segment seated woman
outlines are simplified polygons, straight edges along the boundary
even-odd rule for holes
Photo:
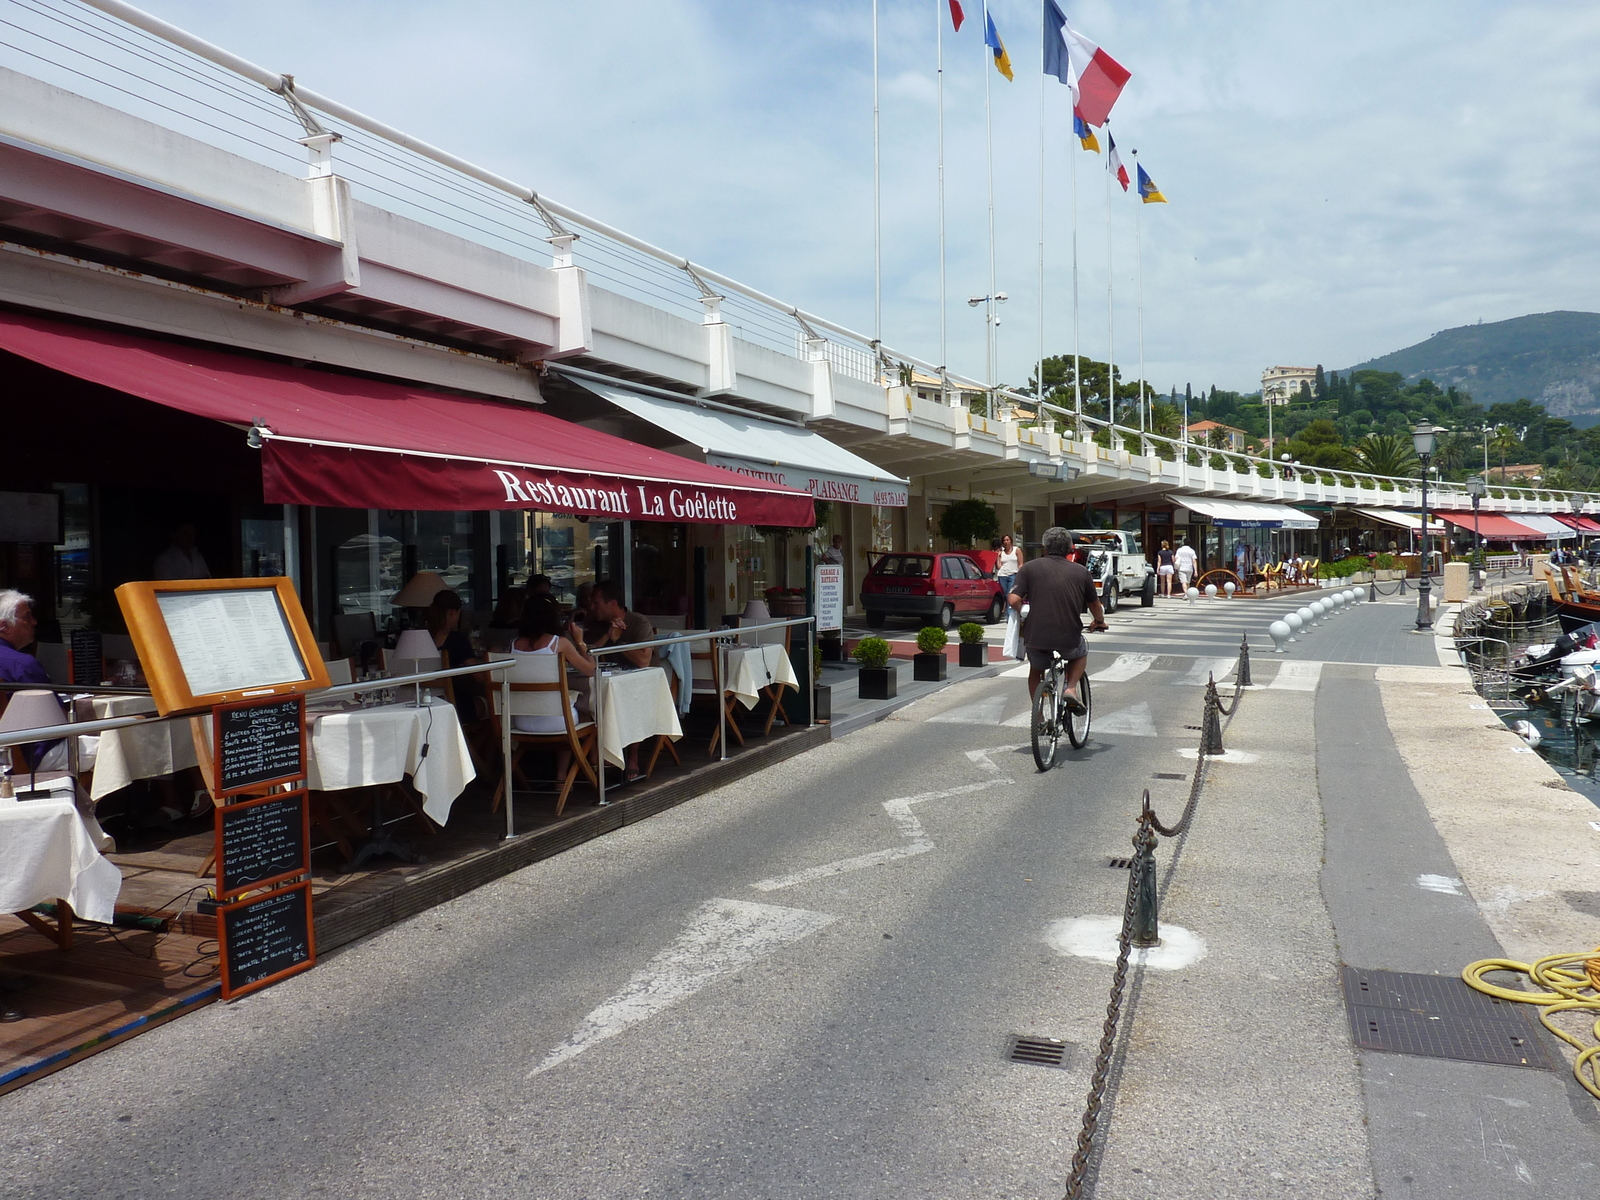
[[[447,589],[437,593],[426,611],[426,626],[446,666],[453,668],[477,664],[482,661],[474,652],[470,639],[459,628],[463,612],[463,605],[458,593]],[[459,717],[464,722],[474,722],[485,718],[482,702],[484,695],[483,684],[479,675],[457,676],[451,682]]]
[[[581,628],[573,626],[570,639],[561,635],[563,621],[559,606],[548,596],[531,598],[524,606],[518,637],[512,644],[512,658],[527,655],[558,655],[564,664],[586,677],[593,677],[595,665],[584,643]],[[512,727],[522,732],[557,733],[565,730],[565,723],[558,715],[542,716],[513,716]],[[556,778],[563,779],[571,763],[570,750],[558,751]],[[572,714],[575,724],[578,718],[578,696],[572,696]]]

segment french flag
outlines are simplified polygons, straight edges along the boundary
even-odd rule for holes
[[[1114,139],[1107,129],[1108,154],[1107,163],[1107,169],[1126,193],[1130,186],[1130,178],[1123,165],[1117,151]]]
[[[1073,29],[1053,0],[1045,0],[1045,70],[1072,88],[1075,107],[1081,111],[1084,120],[1091,126],[1102,127],[1131,74],[1100,47]]]

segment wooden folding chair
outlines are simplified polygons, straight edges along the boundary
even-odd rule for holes
[[[598,731],[593,721],[575,721],[564,659],[558,654],[517,656],[510,670],[510,714],[499,713],[498,688],[489,688],[490,708],[498,735],[504,737],[501,722],[520,716],[560,717],[564,727],[559,731],[537,732],[518,730],[513,721],[510,734],[512,743],[512,778],[503,773],[494,795],[491,811],[495,811],[515,779],[524,779],[516,765],[521,752],[531,746],[570,750],[572,760],[561,786],[555,813],[560,816],[580,769],[598,792],[598,777],[590,758],[595,748]]]
[[[728,730],[741,747],[746,743],[736,718],[737,698],[725,690],[722,659],[717,642],[709,639],[703,643],[691,643],[691,696],[704,695],[716,696],[716,702],[722,705]],[[719,748],[720,727],[714,727],[708,750],[708,757],[715,757]],[[705,652],[696,652],[695,647],[704,645]]]

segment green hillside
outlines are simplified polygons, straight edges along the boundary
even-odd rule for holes
[[[1421,343],[1351,367],[1401,373],[1408,383],[1427,377],[1442,387],[1454,386],[1470,393],[1484,407],[1525,398],[1544,406],[1552,417],[1563,417],[1579,427],[1600,424],[1600,313],[1558,311],[1444,330]]]

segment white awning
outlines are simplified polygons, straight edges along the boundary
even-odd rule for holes
[[[1421,529],[1421,516],[1397,510],[1377,509],[1355,509],[1354,512],[1370,520],[1415,532]],[[1429,523],[1430,533],[1441,534],[1447,532],[1447,525],[1436,519],[1431,519]]]
[[[1518,524],[1526,526],[1542,534],[1548,539],[1558,540],[1576,537],[1576,531],[1555,518],[1544,514],[1534,514],[1516,513],[1514,514],[1505,514]]]
[[[1286,505],[1190,496],[1168,496],[1169,500],[1174,504],[1209,517],[1214,525],[1226,528],[1251,528],[1305,530],[1314,530],[1320,526],[1316,517]]]
[[[622,409],[702,449],[706,462],[769,482],[809,492],[819,499],[892,507],[907,507],[909,494],[907,482],[809,430],[724,411],[693,407],[691,401],[677,402],[583,379],[572,380]]]

